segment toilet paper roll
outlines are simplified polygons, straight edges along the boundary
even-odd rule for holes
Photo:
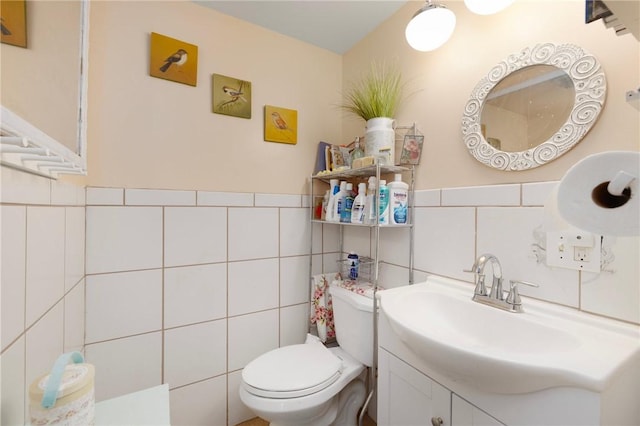
[[[557,208],[562,218],[575,227],[600,235],[625,236],[640,235],[640,152],[622,151],[609,151],[588,156],[568,170],[557,188]]]

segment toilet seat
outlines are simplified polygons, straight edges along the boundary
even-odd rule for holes
[[[302,344],[286,346],[268,352],[260,356],[248,364],[242,371],[243,386],[249,393],[258,396],[277,399],[302,397],[318,392],[332,384],[340,377],[342,369],[342,360],[335,355],[320,342]]]

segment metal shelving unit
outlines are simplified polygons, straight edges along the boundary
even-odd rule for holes
[[[376,295],[378,290],[379,268],[380,229],[385,228],[398,229],[409,228],[409,284],[413,284],[414,252],[414,218],[415,214],[414,201],[415,168],[411,166],[407,167],[401,166],[388,166],[375,164],[371,166],[311,176],[309,190],[311,203],[310,208],[310,224],[318,223],[328,226],[339,226],[339,250],[341,258],[345,256],[343,244],[343,232],[345,227],[363,227],[370,228],[373,232],[373,251],[371,255],[371,267],[370,280],[373,285],[374,295],[372,300],[374,313],[378,312],[378,303]],[[321,202],[331,179],[347,180],[353,182],[355,187],[357,182],[365,182],[370,177],[375,175],[378,185],[381,177],[392,176],[397,173],[410,176],[405,182],[409,183],[408,194],[409,215],[407,224],[399,225],[380,225],[378,217],[374,224],[356,224],[336,222],[329,222],[315,218],[315,207],[318,201]],[[362,425],[362,420],[376,389],[378,359],[377,355],[378,337],[378,315],[373,315],[373,364],[369,371],[369,378],[367,386],[367,396],[359,418],[359,425]],[[311,252],[310,261],[310,272],[313,271],[313,230],[312,228],[310,242]],[[320,191],[316,190],[320,187],[324,189]]]

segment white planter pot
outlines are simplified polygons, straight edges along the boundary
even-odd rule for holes
[[[365,156],[372,156],[383,165],[395,165],[395,120],[390,118],[381,117],[379,118],[373,118],[367,121],[365,136]]]

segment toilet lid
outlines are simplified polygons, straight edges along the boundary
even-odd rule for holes
[[[321,343],[310,343],[287,346],[270,351],[260,356],[248,364],[242,371],[242,376],[246,390],[255,395],[273,398],[289,398],[305,396],[319,391],[327,387],[339,377],[343,362]]]

